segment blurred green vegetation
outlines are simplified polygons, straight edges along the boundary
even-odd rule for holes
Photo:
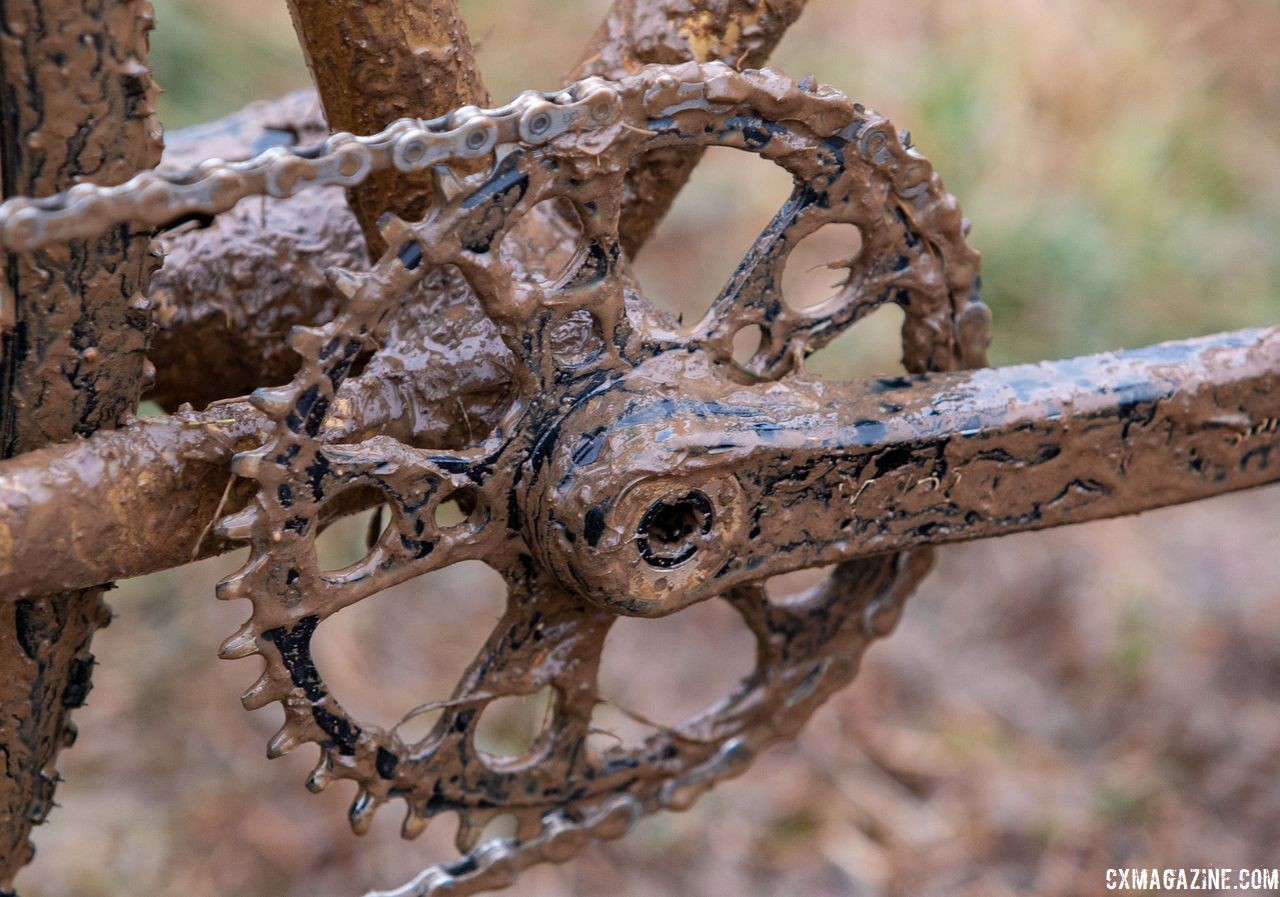
[[[777,65],[796,77],[811,73],[891,116],[936,165],[974,223],[972,242],[984,252],[984,296],[995,312],[994,362],[1006,362],[1087,352],[1280,320],[1280,74],[1274,49],[1280,42],[1280,5],[1270,0],[1145,0],[1123,5],[1091,0],[1065,5],[1039,0],[976,0],[963,4],[921,0],[895,6],[815,0],[774,56]],[[308,78],[283,5],[240,0],[156,0],[158,27],[152,39],[164,121],[171,127],[193,123],[305,84]],[[716,164],[687,190],[643,264],[655,293],[688,315],[703,309],[733,265],[719,244],[743,248],[776,207],[778,190],[753,160]],[[491,92],[498,101],[525,87],[548,87],[570,68],[608,3],[603,0],[463,0]],[[847,338],[817,364],[827,374],[842,374],[884,366],[893,332],[883,327],[870,338]]]
[[[151,61],[162,92],[157,113],[167,129],[177,129],[224,115],[252,100],[267,98],[311,83],[284,2],[252,3],[245,0],[153,0],[157,18],[151,42]]]

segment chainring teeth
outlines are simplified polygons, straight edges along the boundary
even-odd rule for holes
[[[348,303],[334,322],[289,335],[303,363],[294,382],[255,393],[253,403],[276,423],[264,447],[235,457],[233,472],[260,483],[249,508],[219,522],[220,534],[251,543],[250,561],[219,585],[220,598],[250,597],[254,614],[222,647],[223,657],[263,656],[266,668],[242,699],[248,709],[282,703],[286,722],[268,744],[270,757],[313,742],[321,753],[307,786],[319,791],[335,780],[353,780],[359,788],[349,814],[353,830],[366,831],[378,806],[400,797],[406,802],[404,837],[417,837],[430,818],[450,811],[459,817],[460,863],[423,872],[419,893],[467,892],[509,881],[531,862],[566,857],[588,840],[617,837],[645,812],[688,807],[704,790],[743,771],[769,741],[793,734],[824,699],[851,678],[866,646],[892,628],[906,596],[923,573],[909,555],[846,563],[801,602],[783,607],[755,586],[724,595],[758,642],[756,669],[718,703],[671,729],[659,728],[638,743],[601,750],[588,747],[600,656],[613,616],[562,592],[532,558],[514,497],[517,471],[540,450],[528,428],[542,427],[587,384],[670,349],[698,350],[728,363],[736,331],[753,324],[762,328],[762,345],[750,367],[759,379],[774,379],[802,366],[804,357],[887,300],[908,307],[902,342],[910,370],[972,363],[987,321],[972,293],[979,257],[964,244],[965,223],[931,167],[887,121],[826,87],[796,87],[772,71],[737,73],[725,65],[690,65],[645,69],[607,93],[619,101],[596,131],[572,132],[507,153],[481,185],[440,202],[420,223],[388,217],[379,225],[390,250],[368,272],[327,272]],[[622,179],[631,158],[664,146],[716,143],[757,152],[797,178],[796,206],[758,240],[736,293],[732,282],[689,333],[671,333],[655,325],[642,297],[625,307],[618,225]],[[331,693],[310,655],[310,635],[328,616],[392,584],[466,558],[484,558],[511,543],[518,558],[500,571],[508,583],[507,610],[447,701],[430,733],[409,744],[399,732],[354,721]],[[323,444],[356,358],[378,344],[392,312],[428,270],[457,267],[514,357],[517,395],[489,440],[463,452],[424,451],[382,435],[344,446]],[[843,282],[829,300],[808,310],[791,307],[782,294],[782,272],[793,246],[823,225],[840,222],[857,225],[864,238]],[[539,278],[503,258],[503,242],[523,218],[549,199],[570,204],[578,217],[580,248],[558,279]],[[338,571],[323,571],[313,543],[326,514],[353,489],[372,489],[391,510],[391,523],[361,560]],[[551,708],[531,747],[516,756],[489,756],[475,746],[477,724],[492,701],[551,688]],[[459,530],[444,531],[435,524],[435,508],[468,489],[478,509]],[[474,848],[488,820],[508,813],[517,818],[517,840]],[[590,330],[598,348],[573,359],[562,350]]]

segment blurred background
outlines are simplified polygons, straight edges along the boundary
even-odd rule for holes
[[[893,636],[871,650],[858,681],[821,710],[797,741],[771,749],[745,777],[716,790],[687,813],[648,818],[625,840],[592,848],[567,866],[533,869],[511,893],[533,895],[1065,895],[1101,893],[1107,866],[1280,866],[1280,491],[1273,488],[1121,520],[946,549]],[[974,222],[972,241],[984,254],[984,297],[995,313],[993,363],[1038,360],[1280,321],[1280,4],[1270,0],[995,0],[814,1],[772,60],[795,78],[811,73],[908,127]],[[237,701],[257,661],[217,662],[214,651],[247,610],[213,600],[213,583],[243,560],[239,555],[123,584],[109,597],[118,619],[96,639],[95,691],[76,717],[82,738],[61,760],[60,808],[36,834],[37,859],[18,884],[35,897],[121,895],[351,895],[400,883],[426,863],[451,857],[451,820],[442,817],[418,842],[400,842],[398,811],[388,807],[364,840],[348,832],[344,789],[313,797],[301,785],[314,759],[310,747],[268,763],[263,746],[280,722],[277,707],[246,714]],[[319,629],[316,662],[354,712],[383,725],[449,689],[502,607],[502,582],[479,563],[453,567],[361,603]],[[240,0],[158,0],[153,54],[166,126],[180,128],[308,83],[283,4]],[[638,263],[645,291],[672,311],[700,312],[788,191],[787,178],[766,162],[727,150],[711,153]],[[664,621],[624,621],[609,638],[602,686],[606,697],[670,724],[727,690],[751,666],[752,642],[728,609],[708,603]],[[608,6],[604,0],[462,0],[494,99],[558,84]],[[822,352],[812,367],[831,377],[895,370],[898,354],[893,312],[880,312]],[[519,744],[540,717],[538,706],[515,706],[482,734],[495,748]],[[337,560],[359,555],[362,521],[329,529],[324,550]],[[793,288],[819,298],[832,275],[792,261]],[[814,265],[843,254],[820,234],[803,248]],[[660,669],[644,645],[665,645]]]

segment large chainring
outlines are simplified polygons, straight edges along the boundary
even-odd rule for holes
[[[904,364],[912,373],[981,365],[989,317],[974,293],[979,256],[964,243],[964,219],[930,166],[884,118],[809,80],[798,85],[769,70],[738,73],[723,64],[646,68],[598,95],[587,127],[564,130],[546,143],[524,139],[499,146],[488,175],[439,200],[422,222],[384,221],[388,253],[367,272],[332,275],[349,300],[335,321],[289,335],[303,365],[290,385],[258,391],[252,399],[274,422],[274,434],[260,449],[237,456],[233,470],[260,484],[251,506],[220,523],[221,534],[250,544],[249,562],[219,585],[219,597],[250,599],[253,615],[222,647],[224,657],[264,657],[266,669],[242,699],[250,710],[279,701],[287,719],[269,746],[273,756],[309,742],[321,749],[310,788],[349,778],[359,786],[349,817],[360,833],[380,805],[398,797],[408,805],[402,833],[415,837],[436,814],[457,813],[459,861],[427,870],[398,894],[464,894],[507,884],[530,862],[565,859],[590,839],[617,837],[644,813],[685,807],[716,782],[741,773],[768,742],[794,734],[825,698],[852,678],[868,643],[892,629],[905,599],[929,566],[926,552],[841,563],[822,584],[786,603],[770,601],[760,582],[719,596],[739,613],[758,642],[756,670],[706,712],[636,743],[597,751],[587,744],[604,638],[619,614],[656,615],[678,607],[597,594],[566,573],[550,540],[598,537],[606,521],[588,519],[548,535],[559,489],[552,455],[588,464],[598,452],[591,428],[567,415],[664,360],[692,358],[751,390],[802,370],[804,357],[886,302],[904,308]],[[354,719],[331,691],[310,655],[311,636],[334,614],[399,582],[468,559],[481,559],[501,573],[508,587],[506,611],[448,699],[431,733],[419,740]],[[354,363],[377,347],[414,286],[425,278],[462,276],[515,359],[513,400],[499,426],[476,445],[455,451],[423,450],[383,434],[346,445],[326,441]],[[623,181],[632,160],[659,147],[725,145],[761,155],[791,173],[796,187],[702,320],[683,330],[649,305],[630,276],[617,237]],[[794,309],[782,296],[781,273],[792,247],[824,224],[856,224],[863,240],[836,295],[813,309]],[[336,573],[321,571],[314,542],[322,526],[353,490],[375,495],[392,509],[391,523],[362,560]],[[550,199],[581,237],[571,265],[553,281],[530,273],[498,248],[534,207]],[[491,701],[536,693],[549,686],[555,697],[534,746],[518,757],[486,756],[473,743],[478,721]],[[644,538],[630,561],[652,578],[654,594],[678,588],[680,558]],[[733,336],[753,324],[764,333],[760,348],[744,366],[733,362]],[[488,820],[506,813],[517,818],[517,837],[475,846]],[[435,511],[452,500],[469,511],[463,523],[445,527]]]

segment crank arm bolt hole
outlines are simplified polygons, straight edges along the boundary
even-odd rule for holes
[[[699,544],[710,533],[713,521],[712,503],[702,492],[694,490],[678,498],[654,502],[644,513],[637,529],[636,544],[641,556],[649,565],[660,568],[672,568],[690,559],[697,552]]]

